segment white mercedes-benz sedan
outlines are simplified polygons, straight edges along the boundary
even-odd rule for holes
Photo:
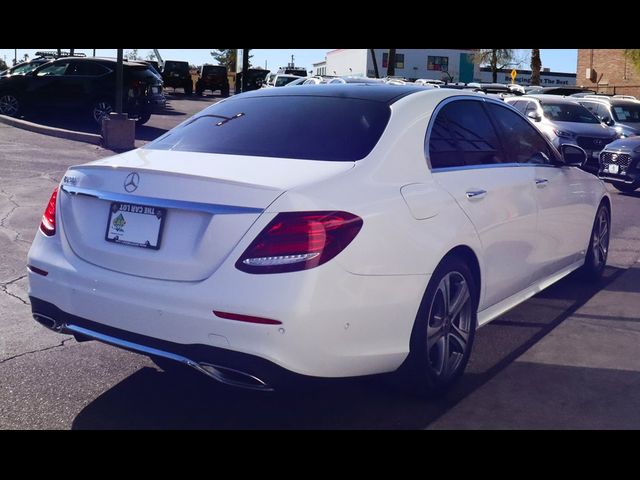
[[[468,361],[476,330],[578,268],[597,279],[607,260],[612,204],[600,179],[575,167],[585,161],[585,151],[569,144],[556,149],[519,111],[499,100],[464,91],[403,86],[354,84],[265,89],[232,97],[207,108],[141,149],[69,168],[48,203],[28,257],[29,291],[34,319],[53,330],[74,335],[79,341],[92,339],[147,355],[165,368],[183,363],[223,383],[267,391],[301,377],[347,377],[392,372],[418,391],[443,392],[461,376]]]

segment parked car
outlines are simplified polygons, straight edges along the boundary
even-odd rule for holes
[[[158,77],[162,79],[162,75],[160,65],[159,67],[159,62],[154,60],[147,60],[143,61],[139,61],[139,63],[143,63],[148,65],[152,67],[152,70]]]
[[[582,168],[597,175],[599,167],[599,159],[600,153],[605,146],[620,137],[616,130],[604,124],[588,110],[573,99],[552,95],[527,95],[523,96],[505,98],[505,101],[527,116],[542,133],[558,148],[564,144],[572,144],[577,145],[586,150],[588,158]]]
[[[526,87],[525,90],[527,95],[532,94],[544,94],[551,95],[568,96],[581,93],[590,94],[595,94],[596,92],[592,90],[583,87],[571,86],[548,87],[536,86],[532,86],[530,87]]]
[[[640,102],[628,98],[610,97],[598,95],[599,96],[587,96],[577,99],[578,102],[589,110],[604,123],[614,128],[618,133],[620,137],[624,137],[640,135]]]
[[[212,93],[219,90],[222,97],[228,97],[230,88],[229,84],[227,68],[222,65],[203,65],[200,73],[200,77],[196,83],[196,95],[202,95],[207,90],[211,90]]]
[[[65,57],[45,63],[26,75],[14,75],[0,78],[0,113],[13,117],[28,113],[29,109],[58,109],[87,112],[96,123],[101,124],[102,118],[115,110],[116,82],[116,60],[107,58],[85,58]],[[166,100],[162,92],[162,82],[147,66],[136,62],[124,61],[124,75],[123,110],[140,125],[148,121],[152,112],[163,108]]]
[[[164,63],[162,71],[162,77],[165,88],[170,87],[174,89],[178,88],[182,88],[187,96],[193,94],[193,81],[190,70],[189,63],[185,61],[166,60]]]
[[[640,188],[640,136],[635,136],[629,138],[619,139],[607,145],[600,154],[600,167],[598,176],[605,181],[613,185],[616,189],[627,193],[632,192]]]
[[[314,85],[247,92],[211,106],[140,149],[68,169],[51,197],[28,255],[29,296],[34,318],[48,328],[86,340],[98,340],[152,357],[166,371],[181,363],[224,383],[264,391],[288,384],[291,378],[346,377],[392,372],[419,392],[441,392],[452,386],[465,370],[477,329],[580,267],[594,279],[601,275],[606,264],[612,206],[602,180],[576,168],[587,156],[580,147],[562,144],[560,152],[518,111],[485,95],[413,86],[363,85]]]
[[[260,89],[265,81],[265,77],[269,74],[269,70],[258,68],[251,68],[244,72],[238,72],[236,75],[235,91],[237,93],[241,91],[241,87],[240,89],[242,79],[246,77],[244,88],[244,92]]]
[[[294,76],[296,75],[282,74],[276,74],[273,80],[272,84],[267,83],[265,87],[281,87],[285,86],[289,83],[304,77]]]
[[[435,85],[439,86],[445,84],[445,82],[441,80],[431,79],[418,79],[414,81],[414,84],[419,85]]]
[[[57,51],[38,51],[33,59],[22,62],[12,67],[0,72],[0,77],[11,75],[26,75],[45,63],[58,58],[67,57],[86,57],[86,55],[82,53],[77,53],[72,55],[68,52],[61,51],[59,54]]]

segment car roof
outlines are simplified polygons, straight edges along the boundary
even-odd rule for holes
[[[263,89],[244,93],[224,101],[233,101],[237,98],[262,97],[285,96],[305,96],[328,97],[354,98],[374,101],[391,104],[403,97],[416,93],[422,93],[430,91],[421,86],[409,85],[365,84],[352,83],[350,84],[301,85],[294,89],[283,89],[279,88]]]
[[[570,104],[576,104],[578,103],[576,98],[567,97],[558,95],[542,94],[528,94],[526,95],[517,97],[513,97],[521,100],[532,99],[536,99],[542,102],[548,102]]]
[[[115,64],[117,63],[117,59],[112,57],[69,57],[61,57],[50,62],[63,62],[71,60],[75,61],[84,62],[93,62]],[[147,61],[135,61],[123,60],[123,66],[146,66],[143,62]]]

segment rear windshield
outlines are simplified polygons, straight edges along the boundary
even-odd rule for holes
[[[626,104],[614,104],[612,107],[612,111],[616,121],[623,122],[635,123],[640,122],[640,103],[635,104],[630,103]]]
[[[165,71],[174,71],[181,72],[188,71],[189,69],[189,64],[186,62],[175,62],[167,61],[165,64]]]
[[[580,104],[559,103],[557,104],[544,102],[542,106],[545,117],[555,121],[581,123],[596,124],[601,123],[590,111]]]
[[[204,66],[203,69],[202,74],[205,75],[225,75],[227,74],[226,67],[222,66]]]
[[[298,159],[336,161],[353,161],[362,159],[372,150],[385,128],[390,116],[390,107],[385,103],[359,99],[292,95],[285,96],[238,98],[218,103],[208,108],[189,121],[185,122],[144,147],[149,149],[259,156]]]

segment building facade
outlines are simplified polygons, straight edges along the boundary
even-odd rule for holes
[[[594,89],[600,93],[613,94],[633,95],[640,98],[640,73],[633,66],[624,53],[624,49],[578,49],[577,74],[577,84],[585,87]]]
[[[540,72],[540,86],[545,87],[576,86],[576,73],[571,73],[551,72],[547,67]],[[523,86],[530,86],[531,70],[527,70],[517,69],[514,83]],[[498,71],[497,83],[508,84],[512,83],[511,74],[512,68],[506,68]],[[492,72],[490,67],[480,67],[479,77],[476,81],[484,83],[492,83]]]
[[[479,69],[473,62],[474,49],[396,49],[396,56],[395,75],[412,80],[421,78],[426,79],[442,80],[452,82],[472,82],[478,75]],[[327,76],[375,76],[375,71],[370,49],[338,49],[327,52],[325,70]],[[380,78],[386,76],[388,61],[388,49],[374,49]]]
[[[487,67],[480,68],[474,64],[473,56],[477,49],[396,49],[395,76],[403,77],[409,80],[424,79],[441,80],[447,82],[479,82],[488,83],[492,81],[491,69]],[[338,49],[327,52],[325,61],[314,63],[314,74],[332,76],[362,76],[375,77],[373,58],[369,49]],[[576,84],[576,74],[551,72],[545,68],[541,73],[541,86],[567,86]],[[388,49],[375,49],[379,77],[386,77],[388,63]],[[529,86],[531,71],[518,69],[515,83]],[[506,68],[498,73],[498,83],[511,83],[511,68]]]

